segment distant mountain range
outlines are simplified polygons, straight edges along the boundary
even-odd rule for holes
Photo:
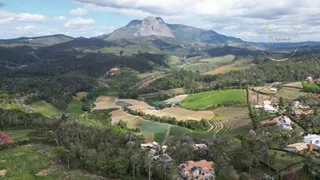
[[[67,56],[70,54],[89,53],[109,53],[117,55],[124,51],[124,55],[129,55],[141,53],[162,54],[174,55],[181,57],[206,56],[218,56],[230,54],[237,55],[257,55],[256,51],[262,46],[268,48],[268,43],[247,42],[235,37],[223,35],[211,30],[206,30],[194,27],[178,24],[168,24],[160,17],[153,17],[149,16],[141,20],[132,20],[125,26],[115,30],[111,33],[96,37],[88,38],[75,38],[61,34],[37,37],[24,37],[13,39],[0,40],[0,48],[26,46],[33,47],[30,49],[22,48],[23,52],[26,50],[32,54],[33,52],[32,48],[38,49],[37,53],[42,52],[41,57],[54,59],[57,54]],[[305,41],[307,42],[299,42],[299,51],[314,51],[320,48],[320,42]],[[276,45],[279,53],[296,51],[297,43],[280,43]],[[10,51],[11,55],[15,54]]]
[[[40,46],[38,47],[44,46],[48,46],[66,42],[73,40],[75,38],[61,34],[55,34],[57,35],[52,35],[37,37],[22,37],[14,39],[8,39],[0,40],[0,44],[7,45],[13,44],[11,45],[27,45],[35,47]]]
[[[210,30],[205,30],[189,26],[177,24],[169,24],[164,21],[161,17],[150,17],[152,16],[144,18],[143,20],[133,20],[127,25],[118,29],[111,33],[103,35],[99,37],[106,40],[129,39],[136,39],[142,37],[146,37],[150,36],[171,38],[180,42],[185,43],[205,43],[210,44],[225,45],[233,43],[243,43],[243,41],[239,38],[232,37],[219,34],[217,32]]]

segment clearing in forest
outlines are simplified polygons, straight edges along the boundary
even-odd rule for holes
[[[55,115],[64,114],[64,112],[58,109],[51,104],[44,101],[37,101],[35,102],[34,102],[30,105],[33,109],[34,107],[35,112],[43,114],[45,116],[51,116]]]
[[[87,97],[88,93],[86,92],[79,92],[75,95],[77,96],[73,96],[73,100],[79,100],[80,101],[82,99]]]
[[[246,101],[246,95],[245,90],[237,89],[234,89],[230,90],[222,90],[203,92],[199,93],[191,94],[183,101],[179,104],[184,108],[193,109],[204,109],[212,106],[219,105],[223,105],[229,102],[240,103],[245,103]]]
[[[95,104],[95,106],[94,110],[98,110],[109,109],[117,108],[116,104],[115,106],[115,101],[116,97],[110,96],[99,96],[96,100],[94,104]]]

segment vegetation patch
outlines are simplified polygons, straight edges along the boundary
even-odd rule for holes
[[[269,150],[268,153],[268,157],[265,161],[265,163],[278,172],[296,163],[298,163],[302,161],[303,159],[303,157],[299,156],[296,154],[288,152],[281,151],[275,150]]]
[[[154,141],[161,143],[162,143],[163,139],[164,140],[166,132],[168,131],[169,125],[169,124],[154,122],[149,122],[142,124],[138,129],[144,133],[150,133],[154,134]]]
[[[290,87],[282,87],[280,91],[278,92],[276,96],[278,97],[282,97],[289,100],[293,100],[301,96],[304,96],[308,94],[307,92],[303,92],[299,89]]]
[[[14,141],[15,142],[27,140],[31,139],[30,138],[30,136],[27,136],[31,133],[35,131],[31,129],[27,129],[25,130],[4,130],[4,132],[8,134]]]
[[[58,109],[51,104],[44,101],[36,101],[38,102],[34,102],[30,105],[33,109],[34,107],[35,112],[40,113],[45,116],[50,116],[63,114],[66,113]]]
[[[180,137],[182,135],[186,135],[191,137],[195,139],[210,138],[211,138],[217,134],[213,131],[205,132],[196,132],[183,127],[177,126],[171,126],[170,132],[169,135],[172,136]]]
[[[4,161],[5,162],[1,163],[5,168],[7,171],[5,178],[10,179],[37,179],[36,175],[40,170],[49,168],[50,165],[49,162],[50,159],[45,155],[41,153],[32,145],[24,145],[26,146],[22,146],[11,149],[6,150],[1,152],[0,155],[0,159]]]
[[[314,82],[310,82],[304,81],[302,82],[303,86],[303,90],[306,92],[316,93],[320,93],[320,87]]]
[[[77,100],[72,100],[69,104],[68,112],[75,115],[79,115],[83,113],[82,107],[86,104],[85,103],[81,101]]]
[[[223,105],[245,104],[245,91],[243,90],[218,90],[216,91],[212,91],[193,94],[189,95],[185,100],[180,103],[181,106],[185,108],[192,109],[202,109],[214,106]]]

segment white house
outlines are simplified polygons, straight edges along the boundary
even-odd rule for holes
[[[283,129],[288,130],[292,130],[291,123],[290,117],[289,119],[287,116],[281,116],[277,118],[279,119],[278,120],[277,125],[282,127]]]
[[[303,142],[308,144],[312,144],[314,149],[319,149],[320,147],[320,135],[312,134],[308,134],[308,135],[304,137]]]
[[[264,110],[269,113],[273,113],[273,114],[278,112],[278,110],[270,105],[266,105],[268,104],[264,105]]]

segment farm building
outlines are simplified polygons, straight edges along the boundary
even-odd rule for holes
[[[275,108],[271,106],[271,101],[266,100],[266,101],[263,102],[263,104],[259,104],[254,106],[255,109],[261,109],[263,108],[266,112],[270,113],[274,113],[273,114],[278,112],[279,111]]]
[[[277,118],[278,120],[277,125],[281,127],[286,130],[292,130],[291,123],[290,117],[289,119],[287,116],[281,116]]]
[[[204,160],[193,162],[195,161],[190,160],[183,164],[180,164],[178,167],[179,170],[181,175],[184,179],[191,180],[195,179],[200,180],[205,180],[214,177],[214,164],[211,160],[211,162],[206,161],[208,160]]]
[[[284,149],[288,151],[293,152],[299,153],[299,154],[308,149],[309,149],[308,144],[306,143],[294,143],[296,144],[291,144],[286,146]]]
[[[312,134],[308,134],[308,135],[304,137],[303,142],[308,144],[312,144],[314,149],[320,149],[320,135]]]

